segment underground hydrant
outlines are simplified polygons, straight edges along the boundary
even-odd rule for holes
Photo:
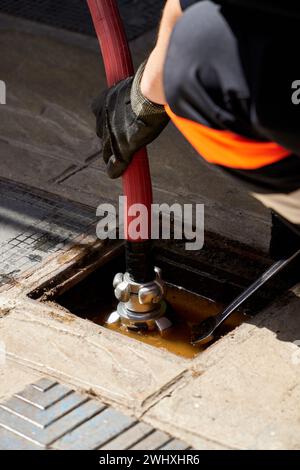
[[[108,320],[108,323],[114,323],[119,321],[130,330],[144,330],[152,331],[156,329],[162,333],[173,325],[170,320],[166,315],[167,305],[163,299],[164,295],[164,287],[160,271],[157,267],[156,270],[156,278],[152,281],[143,284],[134,281],[128,272],[124,274],[120,273],[115,276],[113,283],[115,290],[115,295],[119,302],[116,312],[112,313]]]
[[[163,299],[164,295],[164,287],[159,270],[154,267],[152,256],[151,239],[152,186],[147,152],[145,148],[138,151],[123,176],[123,187],[124,193],[127,198],[127,207],[131,208],[135,204],[142,204],[146,207],[148,215],[147,225],[148,229],[148,235],[147,239],[132,240],[129,235],[128,230],[130,219],[127,208],[124,215],[125,225],[125,234],[126,270],[125,274],[116,274],[113,285],[119,304],[117,310],[108,318],[108,323],[120,322],[129,329],[157,330],[161,333],[171,327],[172,323],[166,316],[166,304]],[[131,55],[116,0],[87,0],[102,53],[108,85],[112,86],[121,80],[133,74],[133,67]]]

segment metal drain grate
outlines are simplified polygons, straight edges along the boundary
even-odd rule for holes
[[[79,235],[84,234],[95,234],[96,217],[92,210],[80,205],[47,195],[47,197],[32,189],[9,181],[0,180],[0,197],[1,201],[0,214],[0,256],[1,260],[0,275],[0,286],[15,279],[19,274],[41,262],[45,257],[62,249]]]
[[[89,35],[94,35],[94,30],[86,1],[80,0],[70,0],[63,2],[59,0],[33,0],[29,2],[26,0],[2,0],[0,6],[0,11],[5,13],[46,24],[52,26]],[[163,6],[165,2],[162,0],[118,0],[118,2],[128,38],[130,40],[139,36],[156,26],[159,20]]]
[[[56,449],[61,450],[140,450],[182,450],[189,449],[188,445],[142,422],[137,421],[102,403],[77,393],[68,387],[48,378],[42,378],[36,383],[28,386],[21,392],[16,394],[0,405],[0,450]]]

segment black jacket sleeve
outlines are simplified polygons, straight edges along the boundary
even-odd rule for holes
[[[227,5],[231,5],[236,7],[249,8],[268,13],[273,13],[294,18],[300,18],[300,1],[296,2],[293,0],[228,0],[211,0],[217,3]],[[189,6],[204,0],[180,0],[182,10],[186,10]]]
[[[190,6],[194,4],[199,2],[200,1],[204,1],[202,0],[180,0],[180,2],[182,10],[184,10]]]

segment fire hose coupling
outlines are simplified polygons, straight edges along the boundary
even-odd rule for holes
[[[148,312],[154,310],[161,301],[163,299],[164,289],[159,270],[157,268],[157,278],[151,282],[143,284],[135,282],[128,273],[123,274],[119,272],[115,277],[113,283],[116,298],[121,302],[126,303],[129,309],[136,312]]]
[[[113,283],[116,298],[119,300],[117,311],[112,314],[108,320],[109,324],[119,322],[129,329],[134,330],[147,330],[149,331],[158,330],[162,332],[168,329],[172,326],[172,322],[166,317],[166,304],[163,299],[164,295],[164,285],[161,276],[161,271],[155,267],[155,279],[149,282],[141,283],[134,281],[129,273],[118,273],[115,277]]]

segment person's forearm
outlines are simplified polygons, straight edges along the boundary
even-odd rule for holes
[[[157,43],[148,60],[145,69],[141,82],[141,90],[144,96],[155,103],[162,104],[166,104],[163,82],[163,71],[165,59],[171,34],[177,21],[182,14],[182,12],[179,0],[167,0],[163,13],[158,36]]]

